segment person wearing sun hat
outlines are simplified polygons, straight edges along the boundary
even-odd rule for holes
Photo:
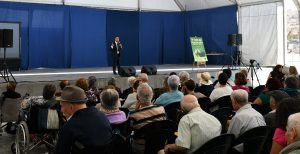
[[[110,144],[112,136],[110,124],[108,120],[105,115],[94,107],[87,108],[86,104],[87,98],[84,91],[80,88],[76,86],[68,86],[63,89],[61,96],[56,98],[60,103],[61,107],[61,111],[66,118],[67,118],[67,122],[63,125],[59,132],[59,136],[55,150],[55,153],[63,154],[70,153],[74,150],[83,149],[88,148],[90,152],[97,148]]]
[[[204,73],[199,73],[198,72],[197,77],[200,81],[199,83],[200,83],[198,87],[196,87],[195,92],[199,92],[203,94],[207,97],[209,97],[214,88],[214,87],[211,80],[211,76],[209,72],[202,72]]]

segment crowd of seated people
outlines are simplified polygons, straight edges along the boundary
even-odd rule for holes
[[[167,76],[161,82],[163,86],[158,89],[153,89],[149,84],[149,78],[147,74],[141,73],[136,77],[128,77],[129,88],[122,91],[117,85],[118,79],[112,78],[108,81],[107,85],[103,87],[97,87],[97,79],[92,76],[87,79],[83,78],[78,79],[73,87],[66,79],[59,83],[60,90],[56,90],[56,86],[51,84],[45,85],[42,96],[31,96],[23,101],[23,107],[34,104],[50,106],[56,103],[60,104],[62,112],[66,119],[66,122],[60,131],[59,138],[56,149],[56,153],[69,153],[76,146],[75,142],[87,148],[94,149],[98,149],[98,147],[107,146],[113,141],[113,137],[111,125],[115,125],[123,123],[128,123],[130,130],[134,133],[152,122],[161,121],[168,119],[166,114],[165,107],[173,103],[180,102],[180,108],[178,108],[178,113],[184,116],[178,116],[178,121],[174,121],[178,127],[177,136],[176,140],[171,143],[166,144],[165,148],[160,151],[162,153],[177,152],[182,153],[193,153],[205,143],[221,134],[224,123],[209,111],[215,111],[222,108],[210,108],[213,110],[204,110],[201,100],[206,97],[212,104],[222,97],[229,97],[232,107],[231,115],[227,117],[226,129],[225,133],[232,134],[237,138],[246,132],[256,127],[269,125],[272,130],[272,141],[269,153],[274,154],[283,153],[287,151],[294,150],[292,145],[298,144],[298,129],[295,120],[299,120],[299,115],[291,116],[300,111],[300,107],[299,76],[295,67],[289,67],[289,74],[282,73],[282,65],[277,65],[270,74],[263,90],[256,97],[253,102],[248,101],[251,95],[253,97],[251,82],[247,76],[247,71],[243,70],[237,72],[233,75],[230,69],[225,69],[219,74],[215,83],[211,82],[211,76],[209,72],[198,73],[197,76],[198,81],[192,79],[190,74],[185,71],[180,72],[178,76],[174,73]],[[135,154],[144,153],[145,145],[145,139],[141,138],[133,138],[131,145]],[[3,96],[16,98],[21,97],[14,90],[17,86],[11,82],[7,87],[7,92],[3,93]],[[243,153],[243,144],[233,147],[232,153]],[[129,114],[125,113],[122,108],[128,108]]]

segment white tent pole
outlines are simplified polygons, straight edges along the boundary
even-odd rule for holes
[[[136,0],[138,1],[138,10],[140,13],[141,9],[140,4],[140,0]]]
[[[181,11],[186,11],[184,7],[179,1],[180,0],[174,0],[174,1],[178,7]]]
[[[282,1],[283,7],[283,65],[287,64],[286,63],[286,57],[285,59],[286,55],[286,47],[287,43],[286,38],[286,22],[287,24],[286,19],[285,4],[285,0]]]

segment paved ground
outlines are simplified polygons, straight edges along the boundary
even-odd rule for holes
[[[11,150],[11,146],[14,141],[15,137],[15,135],[11,135],[6,133],[7,132],[2,132],[0,138],[0,154],[13,154]],[[39,147],[35,149],[34,149],[27,154],[43,154],[47,153],[47,150],[45,146],[43,145]]]

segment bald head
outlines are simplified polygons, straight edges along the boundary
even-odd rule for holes
[[[198,103],[198,102],[197,98],[193,95],[187,95],[183,97],[181,103],[181,105],[182,109],[188,112],[197,107],[201,107],[200,106]]]
[[[147,83],[148,81],[148,75],[145,73],[140,73],[138,76],[138,78],[142,80],[142,82]]]

